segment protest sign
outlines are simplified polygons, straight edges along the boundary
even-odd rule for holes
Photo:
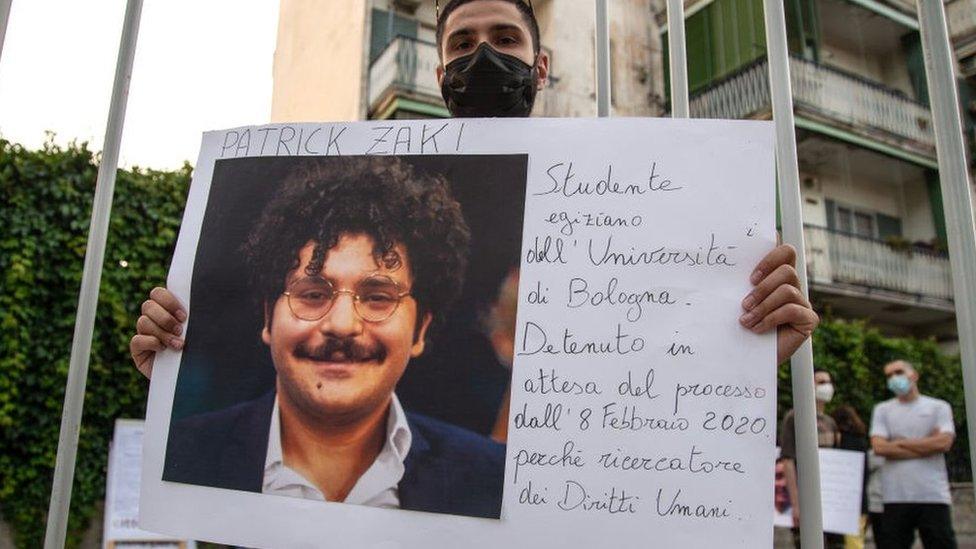
[[[185,350],[158,355],[148,407],[142,502],[143,522],[160,531],[250,546],[429,547],[464,540],[469,547],[620,545],[771,547],[772,493],[754,488],[772,483],[775,429],[775,336],[753,334],[737,323],[754,265],[775,245],[772,128],[766,121],[584,120],[399,121],[249,127],[205,134],[168,283],[189,310]],[[341,461],[330,437],[362,425],[376,425],[364,463]],[[485,437],[507,433],[507,448]]]
[[[865,454],[861,452],[828,448],[820,448],[818,453],[821,474],[820,479],[822,513],[824,531],[839,534],[861,534],[860,520],[861,516],[865,460]],[[777,483],[776,488],[778,498],[774,518],[774,526],[793,528],[791,503],[784,487]]]
[[[182,549],[196,547],[193,542],[181,541],[168,536],[146,531],[140,528],[139,519],[139,498],[140,476],[144,422],[140,420],[126,419],[116,419],[108,460],[103,534],[103,547],[109,549],[125,547],[148,546],[159,548],[169,547]]]

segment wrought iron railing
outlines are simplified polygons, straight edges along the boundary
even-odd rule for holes
[[[934,150],[934,137],[931,126],[931,114],[927,107],[900,92],[842,70],[794,57],[791,61],[791,81],[796,109],[805,109],[870,135],[884,134],[898,140],[908,140]],[[746,118],[771,109],[766,59],[760,59],[695,94],[691,98],[691,116],[709,118]]]
[[[806,225],[804,231],[808,273],[812,282],[824,284],[849,284],[898,292],[923,297],[951,301],[953,297],[949,260],[946,255],[919,246],[894,244],[879,240],[861,237],[817,226]]]
[[[369,79],[369,104],[371,108],[392,89],[398,90],[414,94],[430,96],[440,101],[440,92],[435,75],[435,70],[439,63],[436,45],[430,42],[402,36],[398,36],[389,44],[370,66]]]

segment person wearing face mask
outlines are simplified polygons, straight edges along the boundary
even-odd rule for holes
[[[799,497],[797,477],[794,421],[794,411],[790,410],[783,419],[780,434],[781,456],[783,463],[787,489],[792,505],[794,543],[796,547],[800,548],[799,525]],[[834,390],[830,373],[825,370],[819,369],[814,371],[815,392],[817,416],[818,446],[824,448],[837,447],[840,441],[840,433],[837,425],[833,418],[825,413],[826,404],[833,398]],[[825,532],[824,545],[827,549],[844,547],[844,536]]]
[[[951,519],[951,498],[944,455],[951,449],[955,436],[952,410],[947,402],[920,394],[917,386],[919,375],[910,362],[898,360],[883,366],[888,388],[896,397],[878,404],[873,410],[870,433],[872,448],[876,454],[885,458],[881,471],[884,510],[882,519],[883,534],[878,546],[884,549],[909,549],[913,544],[917,529],[925,549],[953,549],[957,547]]]
[[[549,57],[541,47],[539,25],[529,0],[447,0],[438,3],[436,39],[440,63],[436,69],[436,77],[449,112],[455,117],[526,117],[531,114],[537,94],[547,86],[549,79]],[[756,266],[749,279],[754,288],[742,298],[739,325],[756,335],[773,331],[777,334],[777,364],[787,360],[812,333],[820,319],[800,290],[799,278],[795,267],[796,253],[791,245],[780,245],[771,250]],[[130,353],[135,365],[146,377],[150,377],[156,353],[165,349],[182,350],[184,345],[184,325],[189,315],[175,295],[164,288],[158,287],[153,289],[141,308],[141,314],[136,323],[136,333],[130,341]],[[498,404],[476,423],[487,426],[481,433],[489,434],[506,391],[503,382],[493,394]],[[446,421],[455,423],[455,417],[441,416]],[[454,378],[466,379],[464,375],[454,372]]]

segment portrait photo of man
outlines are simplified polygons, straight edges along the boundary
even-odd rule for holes
[[[443,420],[413,412],[397,395],[398,382],[420,358],[441,352],[440,363],[466,361],[465,356],[442,356],[464,345],[429,344],[451,315],[453,305],[465,290],[465,276],[473,268],[504,273],[510,266],[496,260],[479,263],[472,254],[491,242],[516,248],[504,255],[518,259],[518,234],[494,239],[482,229],[472,232],[464,210],[488,210],[471,214],[477,226],[486,226],[494,206],[479,178],[502,175],[515,192],[504,199],[517,201],[518,217],[524,207],[524,155],[473,157],[382,157],[252,158],[217,161],[193,273],[192,306],[174,402],[163,473],[163,481],[305,499],[498,519],[501,510],[505,447],[482,434]],[[453,389],[448,384],[430,382],[427,410]],[[464,208],[454,194],[462,186],[467,197]]]

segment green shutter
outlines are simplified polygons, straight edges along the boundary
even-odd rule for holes
[[[819,14],[815,0],[785,0],[785,9],[789,51],[794,55],[799,55],[806,59],[814,61],[819,61],[820,25]]]
[[[710,9],[706,8],[687,18],[685,31],[687,46],[686,51],[688,63],[688,72],[689,88],[692,92],[708,85],[712,78],[712,63],[708,32],[708,15]]]
[[[918,100],[924,104],[928,104],[929,100],[920,35],[918,31],[914,31],[907,34],[902,37],[902,45],[905,52],[907,67],[914,91]]]
[[[937,236],[943,244],[947,244],[946,225],[944,214],[944,208],[939,177],[937,172],[930,170],[925,170],[925,176],[935,230]]]
[[[690,91],[695,92],[732,73],[765,54],[766,49],[762,5],[762,0],[716,0],[686,19],[686,31],[689,83]],[[667,33],[664,33],[665,87],[669,88],[668,54]]]

